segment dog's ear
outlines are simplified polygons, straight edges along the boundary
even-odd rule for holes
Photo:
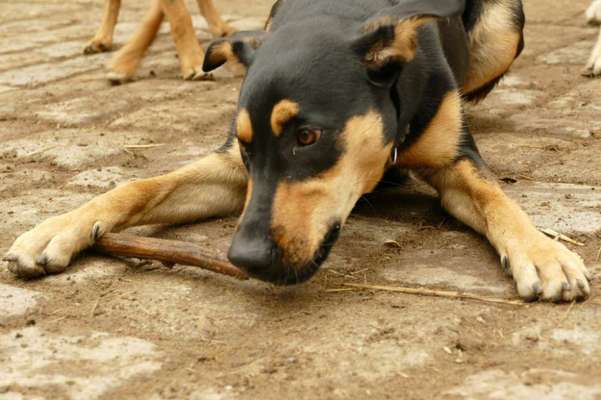
[[[353,41],[352,48],[367,68],[370,81],[379,86],[384,86],[392,84],[402,69],[403,65],[413,60],[416,54],[418,29],[425,24],[443,18],[461,15],[465,6],[465,0],[412,0],[400,6],[395,6],[384,10],[368,20],[361,29],[360,36]]]
[[[234,34],[226,38],[218,39],[210,43],[206,53],[203,68],[204,72],[209,72],[223,65],[224,63],[229,62],[241,65],[246,69],[249,67],[253,60],[256,49],[259,48],[267,33],[263,31],[242,31]]]

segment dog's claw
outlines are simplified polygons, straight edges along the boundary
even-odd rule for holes
[[[507,256],[502,256],[501,259],[501,263],[503,270],[506,274],[510,276],[512,275],[511,270],[511,266],[509,260]]]
[[[102,228],[100,224],[101,223],[96,222],[93,227],[91,233],[91,241],[94,242],[102,235]]]
[[[37,265],[42,266],[46,266],[48,263],[48,258],[45,254],[41,254],[43,255],[38,256],[35,261]]]
[[[524,301],[527,302],[534,302],[538,300],[541,296],[543,292],[541,285],[537,282],[532,285],[530,295],[524,297]]]

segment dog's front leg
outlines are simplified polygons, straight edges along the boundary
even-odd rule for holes
[[[601,30],[600,30],[598,39],[589,59],[587,63],[583,72],[583,76],[593,77],[601,75]],[[598,4],[601,10],[601,3]]]
[[[425,173],[425,177],[440,193],[442,204],[452,215],[487,237],[500,255],[502,264],[515,280],[519,294],[525,299],[532,300],[539,298],[549,301],[567,301],[586,298],[589,294],[588,272],[581,258],[569,250],[562,244],[547,237],[538,231],[524,211],[502,191],[495,178],[482,166],[468,157],[464,157],[448,166]]]
[[[84,54],[92,54],[109,51],[112,47],[114,30],[117,23],[119,13],[121,5],[121,0],[105,0],[105,7],[102,22],[100,27],[96,34],[84,49]]]
[[[238,149],[235,145],[229,151],[210,155],[189,166],[163,176],[131,182],[97,197],[75,210],[49,219],[19,237],[14,243],[4,258],[9,264],[9,270],[21,277],[33,277],[64,271],[74,255],[93,244],[96,239],[107,232],[119,230],[136,225],[167,223],[183,223],[216,216],[228,215],[240,211],[244,202],[247,180],[246,171],[242,163]]]
[[[184,0],[161,0],[161,6],[170,24],[172,37],[175,43],[180,63],[181,73],[182,77],[187,80],[200,80],[205,79],[207,75],[202,70],[202,65],[204,58],[204,53],[196,36],[190,15]]]
[[[118,51],[110,62],[108,78],[112,83],[117,84],[124,83],[133,79],[135,72],[142,60],[146,51],[156,37],[164,16],[159,0],[152,0],[151,5],[142,23],[131,38],[127,42],[125,46]]]
[[[202,14],[206,20],[210,31],[212,35],[216,37],[220,37],[227,36],[233,33],[235,30],[222,19],[214,4],[213,0],[197,0],[199,8]]]

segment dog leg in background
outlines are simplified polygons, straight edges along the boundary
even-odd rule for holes
[[[209,30],[213,36],[218,37],[228,36],[233,33],[235,29],[228,25],[221,17],[214,4],[213,0],[197,0],[199,8],[202,14],[207,21]]]
[[[179,59],[182,77],[187,80],[201,80],[206,79],[207,75],[202,70],[202,65],[204,58],[204,53],[196,36],[191,17],[184,0],[161,0],[161,6],[171,26],[171,34],[176,46]]]
[[[93,199],[76,210],[49,219],[17,238],[4,258],[9,264],[9,270],[20,277],[31,278],[64,271],[78,252],[93,245],[96,239],[108,232],[121,230],[132,226],[150,224],[174,224],[191,222],[212,217],[231,215],[242,210],[245,198],[247,182],[247,174],[237,144],[225,152],[213,153],[186,167],[166,175],[127,183]]]
[[[594,0],[587,10],[586,12],[586,16],[587,22],[588,23],[592,25],[597,25],[601,24],[601,0]]]
[[[464,157],[443,168],[425,174],[426,178],[440,193],[442,205],[451,214],[480,233],[486,236],[500,255],[502,264],[508,273],[513,276],[520,296],[527,300],[534,300],[538,298],[549,301],[569,301],[586,298],[590,293],[587,270],[581,258],[569,250],[562,244],[547,237],[536,228],[522,209],[502,191],[494,176],[481,165],[481,160],[477,161]]]
[[[108,79],[114,84],[124,83],[131,80],[144,56],[145,52],[155,39],[163,19],[163,13],[160,2],[162,0],[152,0],[150,9],[145,16],[143,22],[134,34],[128,41],[125,46],[117,52],[110,63],[109,68]]]
[[[585,67],[581,74],[584,76],[590,77],[601,76],[601,29],[597,41],[597,42]],[[594,0],[587,10],[586,15],[587,23],[594,25],[601,25],[601,0]]]
[[[595,77],[601,75],[601,30],[600,30],[598,39],[596,44],[587,63],[583,72],[583,75],[589,77]]]
[[[121,5],[121,0],[105,0],[105,7],[101,25],[95,36],[91,40],[88,45],[84,49],[84,54],[92,54],[109,51],[112,47],[114,30],[117,23],[118,18]]]

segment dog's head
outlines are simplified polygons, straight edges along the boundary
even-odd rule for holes
[[[416,30],[431,17],[412,16],[401,20],[377,19],[353,32],[347,27],[325,19],[286,24],[274,33],[261,37],[260,42],[236,38],[214,44],[209,48],[205,65],[209,70],[232,57],[249,68],[241,90],[234,127],[243,160],[249,172],[249,182],[246,203],[229,252],[229,259],[254,277],[279,284],[292,284],[305,281],[312,276],[327,257],[342,227],[358,199],[377,185],[388,165],[394,141],[399,131],[399,101],[395,84],[405,65],[411,62],[416,52]]]

